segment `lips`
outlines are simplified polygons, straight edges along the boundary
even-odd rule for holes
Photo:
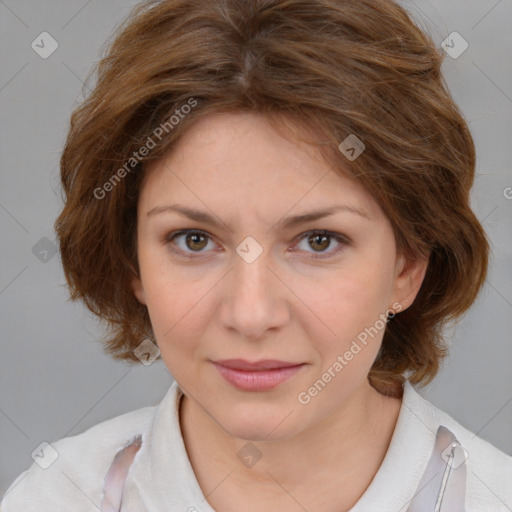
[[[274,360],[266,360],[251,362],[239,359],[231,359],[227,360],[211,361],[224,379],[237,389],[245,391],[263,391],[271,389],[281,384],[292,377],[304,367],[306,363],[297,363]]]

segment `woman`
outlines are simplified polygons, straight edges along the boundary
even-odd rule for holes
[[[43,446],[35,463],[10,486],[1,505],[3,512],[38,510],[167,511],[303,510],[349,511],[504,511],[512,508],[512,459],[419,396],[413,386],[432,381],[446,352],[441,328],[471,307],[485,279],[489,252],[488,239],[468,203],[475,167],[474,144],[465,122],[442,80],[440,51],[392,0],[289,0],[215,0],[201,1],[167,0],[139,3],[118,32],[98,70],[98,83],[88,99],[74,112],[60,167],[66,203],[56,223],[62,261],[73,299],[80,299],[111,327],[105,350],[116,358],[148,365],[160,354],[175,381],[160,404],[121,415],[74,436]]]

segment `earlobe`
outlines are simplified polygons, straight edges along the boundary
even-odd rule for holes
[[[137,277],[133,277],[132,280],[131,284],[132,286],[132,290],[134,294],[137,299],[141,304],[146,305],[146,301],[145,294],[141,279]]]
[[[397,274],[395,278],[394,298],[402,307],[402,311],[408,308],[414,301],[420,289],[424,279],[428,265],[430,254],[423,256],[419,256],[409,259],[404,255],[400,255],[400,260],[397,264]]]

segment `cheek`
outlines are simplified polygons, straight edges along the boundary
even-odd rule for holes
[[[297,295],[305,298],[304,302],[306,305],[304,318],[308,318],[310,336],[320,341],[319,350],[331,354],[347,351],[355,339],[362,346],[370,347],[370,341],[374,341],[372,350],[365,351],[370,359],[375,355],[384,332],[386,323],[381,317],[387,310],[390,285],[385,269],[372,260],[371,265],[360,265],[356,267],[347,267],[341,270],[327,274],[323,277],[317,276],[312,285],[311,280],[297,281]]]
[[[212,276],[195,274],[189,270],[178,267],[171,267],[166,259],[159,256],[153,258],[148,254],[140,257],[142,278],[145,294],[146,302],[153,330],[164,359],[167,352],[194,351],[209,316],[208,301],[209,290],[216,284]]]
[[[155,287],[147,292],[147,306],[155,335],[159,343],[169,343],[178,338],[184,346],[191,346],[202,328],[201,323],[201,318],[205,318],[204,303],[201,299],[202,294],[198,288],[185,290],[178,287],[173,283],[165,287],[165,281],[162,286]]]
[[[156,342],[160,350],[162,358],[167,368],[174,378],[187,383],[187,375],[197,372],[192,368],[194,361],[201,360],[201,341],[205,329],[201,319],[206,317],[204,306],[195,293],[176,288],[174,283],[166,287],[167,282],[161,281],[162,285],[154,286],[147,295],[147,306]]]

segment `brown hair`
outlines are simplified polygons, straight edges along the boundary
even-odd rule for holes
[[[323,157],[338,171],[357,179],[382,207],[393,227],[399,252],[412,256],[430,254],[428,269],[418,295],[412,305],[391,319],[385,330],[382,346],[368,377],[372,385],[382,393],[399,396],[405,373],[412,383],[430,383],[447,351],[441,332],[447,322],[461,316],[474,301],[486,277],[489,249],[487,237],[470,207],[470,190],[474,180],[475,152],[472,136],[441,75],[442,53],[400,6],[390,0],[168,0],[140,2],[117,30],[104,58],[97,64],[97,84],[83,104],[72,113],[70,129],[61,160],[61,177],[66,203],[55,224],[65,273],[73,300],[80,299],[110,327],[104,350],[115,358],[138,361],[133,350],[152,333],[148,310],[135,299],[130,284],[133,275],[138,275],[136,248],[137,198],[146,163],[164,156],[194,121],[218,111],[249,111],[264,114],[278,129],[290,121],[302,135],[310,133]],[[365,144],[365,152],[351,162],[337,147],[352,133]],[[150,139],[158,143],[148,152],[139,151]],[[165,127],[165,135],[157,142],[158,127]]]

